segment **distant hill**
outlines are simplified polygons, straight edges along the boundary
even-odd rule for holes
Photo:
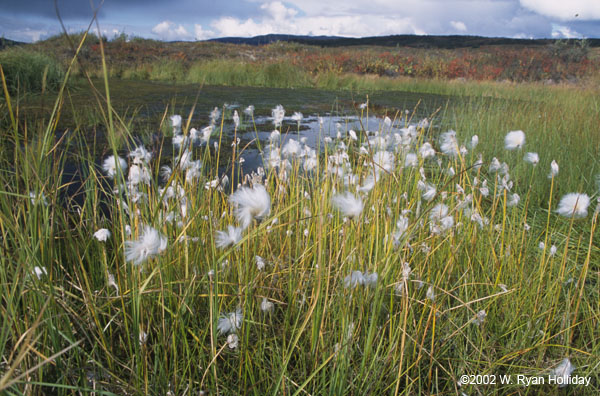
[[[12,40],[4,38],[0,38],[0,50],[10,47],[15,46],[21,45],[25,44],[25,43]]]
[[[213,41],[225,43],[256,45],[264,45],[279,41],[290,42],[296,42],[306,44],[313,44],[321,45],[324,41],[330,42],[333,40],[341,40],[345,39],[344,37],[332,36],[307,36],[297,35],[275,34],[267,34],[269,35],[264,35],[247,38],[245,37],[228,37],[211,39],[205,41]]]
[[[495,38],[476,36],[463,36],[459,35],[441,36],[399,35],[354,38],[331,36],[304,36],[277,34],[270,34],[250,38],[238,37],[228,37],[206,40],[227,43],[254,45],[262,45],[280,41],[327,47],[358,46],[374,46],[426,48],[441,48],[445,49],[464,48],[474,48],[494,45],[529,46],[547,45],[558,41],[554,39],[529,39]],[[592,47],[600,47],[600,39],[587,39],[588,45]]]

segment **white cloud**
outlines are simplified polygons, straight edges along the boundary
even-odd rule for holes
[[[183,25],[177,25],[170,21],[163,21],[158,24],[152,28],[152,33],[153,33],[163,40],[173,41],[174,40],[188,40],[194,37],[187,31]]]
[[[260,8],[267,11],[267,12],[272,19],[282,21],[288,18],[293,18],[297,13],[297,11],[293,9],[285,7],[279,0],[274,2],[266,3],[262,4]]]
[[[210,38],[214,36],[213,32],[209,30],[204,30],[202,26],[199,24],[195,24],[194,27],[194,35],[196,40],[204,40]]]
[[[574,38],[582,38],[583,36],[579,33],[573,30],[566,26],[558,25],[553,24],[552,27],[552,33],[551,33],[553,38],[565,38],[569,39]]]
[[[458,21],[450,21],[450,26],[451,24],[452,28],[459,32],[466,32],[467,30],[467,28],[464,22]]]
[[[524,7],[542,15],[553,18],[557,18],[563,20],[596,20],[600,19],[600,0],[520,0],[520,4]]]
[[[392,16],[367,14],[355,15],[333,15],[329,16],[315,15],[305,15],[299,16],[296,9],[287,7],[278,1],[265,3],[260,8],[266,12],[263,16],[255,20],[251,18],[244,20],[231,17],[223,17],[212,22],[213,34],[218,37],[229,36],[237,36],[248,37],[273,33],[303,35],[322,35],[356,37],[395,34],[426,34],[425,30],[419,26],[410,18],[400,18]]]

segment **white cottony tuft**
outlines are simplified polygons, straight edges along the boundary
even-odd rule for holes
[[[369,274],[370,273],[364,273],[363,275],[364,281],[364,285],[370,287],[375,287],[377,283],[378,279],[378,275],[377,273],[373,273]]]
[[[359,285],[371,287],[375,287],[377,283],[378,278],[378,274],[374,272],[370,274],[367,272],[363,273],[358,270],[354,270],[350,275],[346,276],[344,280],[344,284],[346,288],[354,288]]]
[[[301,156],[302,151],[302,147],[299,142],[294,139],[290,138],[286,143],[281,150],[281,154],[285,157],[292,158]]]
[[[407,153],[405,157],[405,162],[404,166],[408,168],[409,167],[416,167],[418,164],[418,159],[416,154],[414,153]]]
[[[200,138],[203,143],[208,143],[213,132],[214,127],[213,125],[209,125],[201,130],[201,134],[202,134],[201,138]]]
[[[471,139],[470,148],[473,149],[477,146],[479,142],[479,138],[478,135],[473,135]]]
[[[435,150],[429,142],[425,142],[419,149],[419,155],[424,159],[430,158],[434,158],[436,154]]]
[[[489,170],[490,173],[495,173],[499,171],[502,167],[502,166],[499,161],[495,156],[490,163]]]
[[[92,235],[99,241],[104,242],[109,238],[111,234],[109,230],[104,228],[98,230]]]
[[[587,216],[587,209],[590,203],[590,199],[587,194],[577,193],[569,193],[562,197],[559,203],[558,207],[556,211],[559,215],[567,217],[571,217],[576,219],[583,218]]]
[[[219,318],[217,327],[220,334],[236,333],[240,329],[242,325],[243,319],[243,314],[241,308],[237,308],[235,312],[223,314]]]
[[[552,178],[556,177],[559,172],[559,167],[556,161],[554,159],[551,163],[551,168],[550,173],[548,176],[548,178]]]
[[[255,108],[253,105],[249,105],[244,111],[245,114],[251,117],[253,117]]]
[[[33,270],[34,275],[39,279],[41,279],[42,276],[47,275],[47,271],[45,267],[35,266]]]
[[[426,294],[426,298],[432,301],[436,300],[435,299],[435,293],[434,289],[432,285],[430,285],[427,290]]]
[[[236,129],[239,128],[240,123],[240,119],[237,110],[235,110],[232,117],[234,124]]]
[[[151,176],[150,172],[146,166],[134,164],[129,169],[128,178],[128,182],[132,185],[137,185],[141,183],[149,185],[151,182]]]
[[[108,287],[114,287],[117,295],[119,294],[119,288],[117,283],[116,282],[114,277],[111,273],[107,272],[107,283]]]
[[[446,155],[454,157],[459,155],[459,146],[456,137],[456,133],[453,129],[442,134],[440,140],[440,150]]]
[[[218,107],[214,107],[209,116],[210,122],[212,124],[216,124],[217,121],[221,114],[221,112]]]
[[[117,172],[119,168],[122,173],[127,167],[127,162],[122,158],[118,156],[111,155],[104,160],[102,167],[104,171],[109,178],[113,178]]]
[[[283,120],[285,115],[285,110],[282,105],[278,105],[273,109],[272,110],[272,116],[273,122],[276,128],[281,126]]]
[[[29,192],[29,197],[32,204],[32,205],[36,205],[39,202],[45,205],[49,205],[46,197],[43,192],[39,193],[39,194],[32,191]]]
[[[274,308],[274,304],[271,302],[266,299],[268,298],[263,297],[261,304],[261,310],[266,313],[268,313],[272,312]]]
[[[269,141],[272,145],[273,144],[279,141],[281,135],[279,131],[277,130],[273,130],[270,135],[269,137]]]
[[[216,231],[215,243],[218,248],[224,248],[228,246],[237,244],[241,240],[242,234],[242,229],[231,225],[229,225],[227,231]]]
[[[422,191],[422,198],[426,200],[427,201],[431,201],[436,195],[437,191],[435,186],[429,183],[424,182],[420,179],[417,184],[417,189]]]
[[[138,265],[147,259],[157,255],[166,249],[167,245],[167,238],[161,234],[155,229],[149,226],[144,226],[142,233],[138,240],[130,241],[125,241],[125,255],[126,261],[131,261],[135,264]]]
[[[270,213],[270,208],[271,202],[270,197],[264,186],[259,183],[251,188],[247,187],[241,187],[232,195],[229,198],[230,203],[235,205],[234,213],[236,218],[241,224],[243,229],[247,228],[251,223],[253,219],[262,219]]]
[[[357,218],[361,213],[364,207],[363,204],[362,199],[349,192],[345,192],[344,194],[340,194],[336,195],[332,198],[332,202],[335,208],[341,212],[344,217],[353,218]]]
[[[514,193],[515,194],[510,195],[509,199],[507,202],[507,207],[513,207],[518,205],[520,201],[520,197],[518,194]]]
[[[139,165],[144,164],[148,164],[152,158],[152,153],[146,150],[144,146],[142,145],[143,146],[138,146],[136,149],[129,153],[129,155],[132,159],[133,163]]]
[[[373,159],[374,165],[375,163],[375,168],[377,172],[383,169],[388,172],[393,171],[395,159],[394,154],[388,151],[379,151],[373,155]]]
[[[448,214],[449,208],[444,204],[440,203],[433,207],[429,216],[430,220],[430,229],[433,234],[441,234],[451,229],[454,225],[454,218]]]
[[[563,387],[567,385],[569,381],[570,376],[576,367],[572,364],[568,358],[564,358],[561,362],[553,371],[552,369],[552,375],[559,377],[562,377],[562,384],[558,386]]]
[[[537,165],[539,161],[539,157],[537,153],[533,152],[529,152],[525,154],[524,161],[533,165],[534,166],[536,166]]]
[[[229,334],[227,338],[227,344],[230,349],[235,349],[238,347],[239,343],[239,336],[238,338],[237,334]]]
[[[478,326],[482,324],[487,316],[487,314],[485,310],[480,310],[476,315],[473,322]]]
[[[364,284],[364,277],[361,271],[355,270],[357,271],[354,271],[344,279],[344,283],[346,288],[354,288],[358,285],[360,284]]]
[[[303,118],[303,114],[299,112],[294,112],[294,113],[291,118],[292,120],[297,122],[299,126]]]
[[[170,117],[170,118],[173,129],[174,134],[180,133],[181,131],[182,117],[179,115],[174,115]]]
[[[508,150],[513,150],[518,148],[522,148],[525,142],[525,135],[523,131],[519,130],[515,131],[509,131],[505,137],[505,148]]]
[[[260,271],[262,271],[265,267],[265,262],[263,258],[257,255],[255,257],[255,261],[257,269]]]

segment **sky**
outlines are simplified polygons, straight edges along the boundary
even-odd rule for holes
[[[367,1],[347,0],[300,0],[282,1],[260,0],[108,0],[101,1],[77,0],[57,0],[59,13],[69,33],[86,30],[94,14],[92,7],[98,8],[97,14],[101,33],[109,38],[122,34],[168,41],[182,40],[191,41],[222,37],[249,37],[272,33],[284,34],[359,37],[401,34],[434,35],[474,35],[492,37],[531,38],[600,38],[600,0],[371,0]],[[60,32],[60,25],[53,0],[0,0],[0,33],[4,38],[27,42],[42,40]]]

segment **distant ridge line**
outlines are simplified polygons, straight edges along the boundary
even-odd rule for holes
[[[541,46],[551,44],[559,39],[528,39],[493,37],[454,35],[435,36],[413,35],[395,35],[354,38],[335,36],[313,36],[278,34],[269,34],[252,37],[227,37],[211,39],[206,41],[237,44],[256,45],[264,45],[280,41],[327,47],[358,46],[366,46],[371,45],[391,47],[400,46],[404,47],[453,49],[458,48],[470,48],[484,46],[501,45],[524,46]],[[600,39],[586,39],[589,47],[600,47]]]

